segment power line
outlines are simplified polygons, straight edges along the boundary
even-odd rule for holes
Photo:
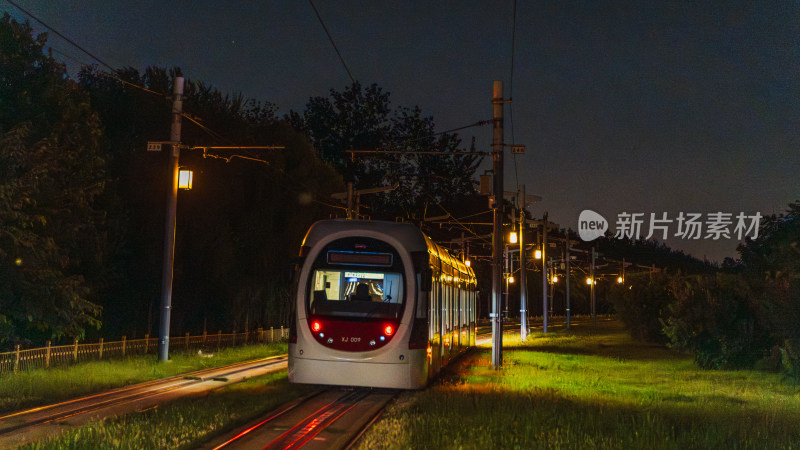
[[[11,0],[5,0],[9,3],[42,25],[46,28],[86,54],[112,71],[115,71],[111,66],[76,43],[41,20],[30,12],[20,6]]]
[[[404,145],[421,140],[427,139],[443,135],[470,128],[484,125],[493,123],[493,120],[484,120],[476,122],[472,124],[467,125],[436,133],[416,138],[408,139],[395,144],[391,144],[387,146],[379,147],[375,150],[381,150],[388,149]]]
[[[468,227],[464,225],[449,212],[441,203],[431,196],[427,194],[427,197],[434,201],[442,210],[452,218],[455,223],[473,235],[480,240],[488,244],[490,242],[487,240],[473,231],[473,230]]]
[[[347,73],[352,83],[355,85],[356,81],[351,72],[339,50],[334,41],[329,31],[317,9],[312,0],[308,0],[317,17],[325,32],[339,59]]]
[[[116,74],[117,70],[104,61],[46,23],[29,11],[23,8],[11,0],[6,0],[7,2],[21,11],[26,15],[42,25],[53,33],[62,38],[62,39],[104,66],[109,69],[111,73],[100,72],[125,84],[149,93],[168,98],[169,96],[153,91],[125,80],[120,77]],[[89,67],[90,65],[52,47],[52,44],[50,48],[58,53],[83,65]]]
[[[516,12],[517,2],[514,0],[513,3],[512,28],[511,57],[509,97],[509,114],[512,145],[515,143],[513,113],[513,83],[514,67],[515,45],[516,17]],[[512,153],[513,159],[516,185],[519,186],[518,172],[517,167],[517,155]]]

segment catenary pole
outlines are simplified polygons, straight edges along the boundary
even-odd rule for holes
[[[524,238],[526,226],[526,216],[525,212],[526,200],[525,186],[523,183],[519,188],[518,198],[520,214],[519,238],[520,258],[520,322],[521,340],[525,341],[528,335],[527,320],[527,266],[525,244]]]
[[[570,290],[570,246],[569,231],[565,229],[565,238],[566,242],[565,249],[566,258],[565,256],[566,264],[566,327],[570,328],[571,307]]]
[[[492,102],[493,106],[493,173],[494,179],[493,194],[494,198],[493,207],[492,263],[492,364],[495,369],[500,369],[502,365],[502,322],[501,318],[502,286],[503,279],[502,275],[503,239],[503,205],[504,185],[503,172],[504,168],[503,151],[503,81],[494,81]]]
[[[591,312],[593,323],[596,323],[596,315],[595,292],[595,286],[596,282],[595,275],[595,261],[596,255],[594,246],[592,246],[591,251],[591,258],[590,275],[591,281],[590,290],[590,294]]]
[[[543,333],[548,333],[548,298],[547,300],[548,292],[547,286],[548,284],[548,273],[546,259],[547,235],[548,215],[546,211],[543,216],[543,224],[542,247],[541,251],[542,271],[542,291],[543,313]]]
[[[181,130],[182,105],[184,85],[184,77],[175,77],[173,84],[173,96],[172,119],[170,137],[172,144],[170,163],[172,175],[172,182],[167,200],[167,209],[165,230],[162,285],[161,308],[159,334],[159,361],[167,361],[169,357],[169,343],[174,253],[178,183],[179,179],[179,165]]]

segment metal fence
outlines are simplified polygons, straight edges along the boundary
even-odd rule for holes
[[[159,339],[146,334],[144,339],[127,340],[123,335],[122,340],[106,342],[101,337],[99,342],[82,344],[76,339],[73,344],[53,346],[48,342],[46,347],[30,349],[22,349],[17,345],[15,351],[0,353],[0,375],[14,372],[65,365],[86,361],[119,358],[129,355],[140,355],[150,353],[157,353]],[[238,333],[223,333],[191,335],[187,333],[183,336],[169,337],[169,350],[200,350],[213,351],[221,348],[252,343],[271,343],[284,340],[288,337],[288,328],[278,328],[260,329]]]

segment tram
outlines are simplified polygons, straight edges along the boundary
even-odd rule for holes
[[[426,236],[414,225],[406,223],[334,219],[316,222],[308,231],[301,248],[302,263],[299,267],[290,328],[288,375],[290,382],[330,385],[409,389],[422,389],[445,365],[466,349],[475,345],[476,323],[476,280],[472,269]]]

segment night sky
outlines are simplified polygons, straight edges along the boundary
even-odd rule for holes
[[[511,74],[513,1],[412,1],[396,2],[316,0],[317,7],[354,77],[364,84],[376,83],[390,92],[394,106],[417,106],[434,117],[440,131],[491,118],[492,81],[501,80],[513,102],[505,111],[506,142],[527,145],[527,154],[506,159],[506,191],[524,183],[529,193],[544,197],[532,210],[538,218],[546,210],[553,221],[576,230],[579,212],[592,208],[610,221],[612,231],[621,212],[664,213],[674,220],[679,212],[773,214],[800,195],[800,1],[652,2],[523,2],[517,4],[513,88]],[[18,0],[19,4],[114,67],[180,66],[189,78],[201,80],[223,90],[278,104],[280,113],[302,109],[310,96],[325,96],[330,88],[341,90],[351,82],[308,1],[90,1]],[[736,240],[683,240],[670,236],[666,245],[712,260],[735,255]],[[467,144],[474,134],[479,150],[490,150],[492,131],[488,126],[460,133]],[[51,33],[50,44],[57,50],[85,63],[95,62]],[[3,0],[0,7],[19,21],[26,17]],[[80,63],[65,58],[70,71],[76,72]],[[37,32],[44,28],[32,21]]]

